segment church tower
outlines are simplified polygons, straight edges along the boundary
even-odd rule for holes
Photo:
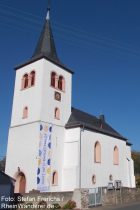
[[[28,192],[34,189],[37,189],[41,191],[56,191],[61,190],[61,185],[64,139],[65,124],[66,124],[71,113],[71,101],[72,71],[62,64],[59,59],[56,50],[50,23],[50,8],[48,8],[45,22],[38,42],[34,52],[32,58],[23,64],[16,67],[16,74],[11,123],[9,131],[6,166],[6,173],[16,179],[15,192]]]

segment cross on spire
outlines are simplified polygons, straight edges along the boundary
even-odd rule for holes
[[[51,0],[48,0],[47,12],[46,19],[47,20],[51,19],[50,18],[50,12],[51,4]]]
[[[48,3],[47,10],[50,10],[51,6],[51,0],[48,0]]]

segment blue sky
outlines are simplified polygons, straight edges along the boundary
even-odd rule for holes
[[[75,73],[73,77],[73,90],[72,105],[75,107],[97,116],[100,114],[105,114],[106,120],[109,124],[124,136],[128,138],[133,144],[133,149],[140,150],[140,11],[139,13],[140,4],[140,0],[129,0],[125,1],[119,0],[52,0],[51,19],[54,36],[59,57],[65,65],[72,69]],[[7,139],[12,107],[12,100],[14,88],[15,71],[14,68],[17,64],[23,63],[31,57],[37,42],[46,14],[47,0],[0,0],[0,99],[0,157],[6,154]]]

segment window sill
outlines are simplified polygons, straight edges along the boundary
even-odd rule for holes
[[[58,88],[51,85],[49,86],[54,89],[63,93],[65,93],[65,90],[62,90]]]
[[[56,120],[60,120],[60,118],[57,118],[55,117]]]
[[[25,88],[22,88],[19,90],[23,91],[29,89],[33,87],[35,87],[35,85],[31,85],[33,86],[29,86]]]

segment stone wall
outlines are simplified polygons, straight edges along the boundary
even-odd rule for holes
[[[25,199],[23,203],[26,204],[30,203],[35,204],[39,204],[40,201],[44,200],[47,204],[47,205],[56,203],[60,205],[62,207],[70,200],[72,200],[76,202],[76,209],[87,209],[89,206],[89,189],[77,189],[73,191],[75,192],[60,192],[44,193],[40,193],[36,191],[31,192],[23,195],[23,199]],[[119,204],[130,203],[140,201],[140,188],[138,189],[123,188],[120,190],[107,190],[107,188],[102,188],[102,205],[106,206],[109,205],[115,205]]]
[[[73,192],[55,192],[47,193],[49,192],[45,193],[35,192],[31,192],[29,193],[23,194],[23,198],[25,199],[25,203],[36,203],[36,204],[42,201],[44,201],[48,204],[52,204],[56,203],[60,205],[61,206],[62,206],[68,202],[69,200],[73,200]],[[33,201],[28,201],[28,198],[33,198]]]
[[[19,201],[19,203],[23,203],[24,205],[31,204],[36,205],[40,203],[41,201],[45,201],[46,202],[48,206],[52,204],[58,204],[62,207],[70,200],[75,201],[76,203],[76,209],[87,209],[88,207],[88,196],[89,190],[87,189],[77,189],[73,191],[75,192],[59,192],[45,193],[41,193],[37,191],[33,191],[22,195],[17,195],[17,200],[21,199],[23,199]],[[22,210],[21,206],[19,209]],[[50,208],[51,210],[51,207]]]
[[[89,198],[88,200],[89,190],[87,189],[76,189],[75,191],[74,189],[73,198],[73,199],[76,203],[77,208],[80,209],[87,209],[89,204]]]
[[[103,192],[102,195],[102,204],[105,205],[115,205],[125,203],[130,203],[140,201],[140,188],[122,188],[119,190],[107,190],[105,187],[102,192]]]
[[[136,202],[140,202],[140,188],[122,188],[119,190],[107,190],[107,188],[102,188],[102,202],[101,202],[103,206],[112,205],[122,204]],[[89,205],[89,190],[87,189],[83,189],[79,190],[79,188],[76,193],[78,195],[79,192],[79,205],[78,202],[76,199],[74,200],[76,201],[78,205],[77,206],[81,208],[82,209],[87,209]],[[77,197],[73,197],[75,198]]]
[[[28,204],[33,205],[36,210],[41,209],[41,208],[37,208],[37,205],[43,205],[47,205],[47,208],[45,207],[45,209],[49,209],[53,209],[53,204],[58,204],[62,207],[70,200],[75,201],[77,206],[76,205],[76,209],[81,209],[78,207],[81,207],[81,194],[79,190],[77,191],[76,189],[73,193],[72,191],[68,192],[54,192],[48,193],[50,192],[45,193],[41,193],[35,190],[28,193],[22,194],[23,195],[17,194],[15,195],[16,199],[18,206],[17,210],[20,209],[20,210],[25,209],[25,205],[26,207],[26,209],[32,209],[33,207],[29,208],[27,208]],[[42,200],[45,203],[43,204],[42,204]],[[43,206],[42,209],[44,209],[44,207]]]

